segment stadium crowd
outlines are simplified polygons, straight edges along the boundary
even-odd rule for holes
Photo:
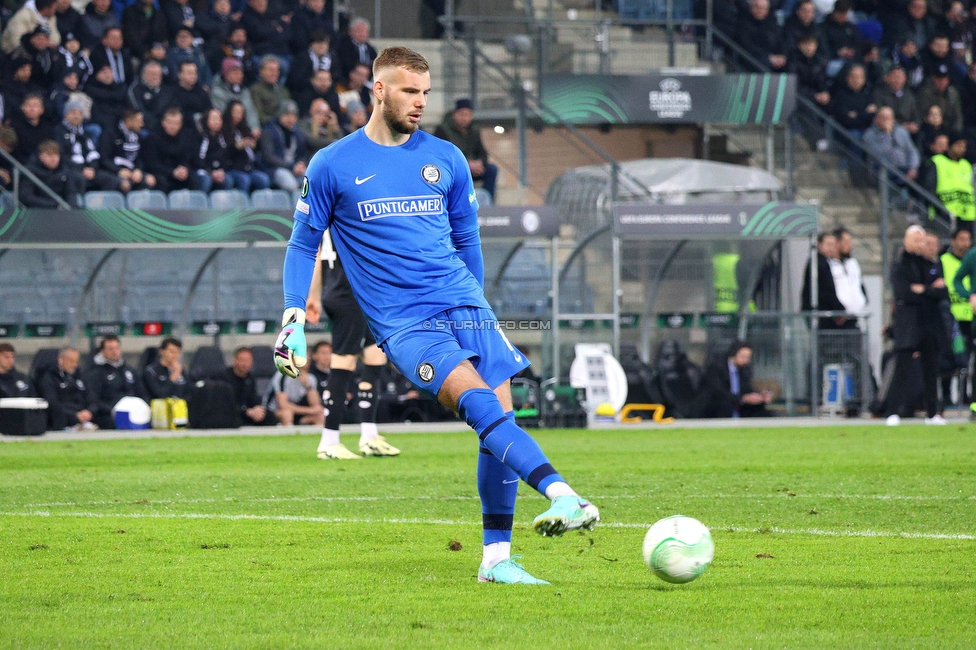
[[[0,145],[72,206],[88,190],[177,189],[239,189],[246,192],[272,186],[287,190],[298,189],[307,161],[316,151],[363,125],[372,109],[371,64],[377,53],[369,42],[370,24],[361,18],[333,25],[333,0],[30,0],[0,3]],[[56,201],[29,182],[23,182],[19,198],[27,207],[56,207]],[[8,166],[1,166],[0,179],[9,189],[12,175]]]
[[[972,161],[976,159],[976,3],[971,0],[735,0],[714,3],[716,27],[734,38],[745,51],[769,69],[796,74],[800,92],[816,104],[869,149],[940,198],[948,209],[971,231],[976,208],[973,198]],[[822,151],[829,146],[822,124],[802,124],[808,138]]]

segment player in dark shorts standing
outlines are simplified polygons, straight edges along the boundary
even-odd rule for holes
[[[328,382],[321,396],[326,415],[322,436],[317,451],[318,458],[350,460],[362,458],[341,444],[339,437],[339,427],[345,415],[345,397],[359,357],[363,358],[364,370],[355,392],[355,402],[360,410],[361,432],[359,447],[361,454],[369,456],[397,456],[401,451],[387,442],[378,433],[376,422],[378,407],[377,388],[388,359],[378,347],[346,277],[341,262],[335,252],[327,230],[323,237],[319,258],[320,262],[314,273],[306,306],[306,320],[317,323],[323,310],[332,324],[332,352]]]

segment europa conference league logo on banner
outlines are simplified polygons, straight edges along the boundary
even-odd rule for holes
[[[651,74],[638,76],[580,75],[554,74],[543,77],[541,89],[543,102],[557,115],[545,114],[546,119],[552,122],[558,119],[577,124],[646,124],[669,123],[776,124],[784,122],[794,111],[796,103],[796,77],[786,74],[674,75]]]

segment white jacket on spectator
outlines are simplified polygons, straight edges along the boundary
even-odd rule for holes
[[[862,275],[860,266],[856,259],[850,257],[845,260],[828,259],[834,281],[837,298],[844,306],[846,311],[856,313],[863,312],[867,305],[867,299],[862,286]]]

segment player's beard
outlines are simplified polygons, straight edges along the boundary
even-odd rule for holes
[[[391,103],[382,103],[382,112],[384,120],[391,129],[401,134],[410,135],[417,131],[419,127],[419,123],[410,122],[405,115],[399,115]]]

